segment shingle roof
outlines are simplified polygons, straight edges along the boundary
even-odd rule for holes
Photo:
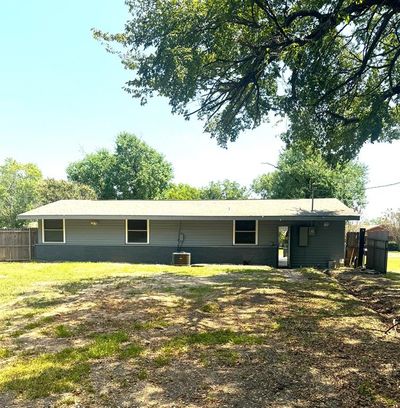
[[[311,211],[312,199],[266,200],[138,200],[63,200],[39,207],[19,215],[19,219],[60,218],[73,219],[113,219],[136,218],[161,219],[224,219],[245,218],[268,219],[319,219],[324,218],[359,219],[359,215],[335,198],[314,199],[314,212]]]

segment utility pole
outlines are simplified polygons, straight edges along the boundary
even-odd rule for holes
[[[314,185],[313,181],[310,182],[311,186],[310,185],[311,192],[311,212],[314,212]]]

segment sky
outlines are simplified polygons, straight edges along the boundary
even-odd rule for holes
[[[266,162],[276,163],[283,145],[278,136],[286,128],[285,121],[263,124],[257,129],[244,132],[236,142],[223,149],[202,130],[204,124],[194,118],[186,122],[182,117],[171,114],[167,99],[155,97],[144,107],[123,90],[124,83],[132,76],[132,72],[124,70],[117,56],[107,53],[102,44],[92,38],[91,27],[112,32],[120,32],[129,16],[123,0],[71,0],[67,1],[43,0],[27,0],[20,2],[2,0],[0,4],[0,38],[1,56],[0,73],[0,164],[7,156],[22,162],[34,162],[39,166],[45,177],[66,178],[65,170],[68,164],[82,158],[85,154],[104,147],[111,149],[118,133],[125,131],[134,133],[166,156],[174,166],[175,181],[201,186],[212,180],[232,179],[247,185],[257,176],[272,169],[261,163]],[[400,140],[390,144],[365,145],[358,159],[369,166],[369,185],[373,186],[400,181],[399,163],[400,153]],[[365,219],[379,216],[386,208],[400,208],[400,185],[394,187],[368,190],[368,205],[364,212]]]

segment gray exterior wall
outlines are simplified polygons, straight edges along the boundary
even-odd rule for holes
[[[48,245],[38,245],[35,249],[35,257],[37,260],[50,261],[60,261],[64,260],[73,261],[92,261],[145,263],[160,264],[171,264],[172,258],[172,253],[176,251],[176,247],[146,246],[137,247],[125,246],[110,246],[58,245],[51,247]],[[240,247],[184,247],[181,249],[191,253],[191,260],[193,264],[200,263],[233,264],[242,264],[267,265],[276,266],[276,248],[270,247]]]
[[[177,244],[179,229],[184,235],[184,246],[233,246],[233,223],[231,220],[211,221],[180,221],[150,220],[150,235],[149,240],[151,246],[176,246]],[[104,246],[125,245],[125,220],[99,220],[97,226],[92,226],[89,220],[66,220],[65,225],[66,245],[99,245]],[[259,240],[258,244],[267,246],[276,245],[277,241],[276,224],[266,221],[259,221]],[[39,221],[39,244],[42,244],[41,221]],[[139,245],[143,244],[129,244],[130,247]]]
[[[325,226],[322,222],[313,224],[309,223],[295,224],[291,226],[291,236],[290,257],[291,267],[295,268],[305,266],[312,266],[324,268],[328,267],[328,261],[332,260],[337,261],[344,258],[345,238],[345,221],[330,221],[329,226]],[[316,232],[315,236],[309,236],[308,247],[298,247],[299,233],[299,226],[315,226]]]
[[[322,222],[307,223],[290,221],[292,222],[258,221],[258,245],[233,245],[233,224],[232,220],[210,221],[166,221],[150,220],[150,229],[149,244],[125,244],[125,220],[99,220],[97,226],[90,225],[90,220],[65,220],[66,244],[47,244],[42,242],[41,223],[39,221],[39,242],[34,251],[36,259],[50,261],[66,260],[83,261],[104,261],[171,264],[172,252],[176,251],[179,229],[184,235],[182,250],[192,253],[192,263],[216,263],[277,265],[278,225],[287,225],[291,226],[291,235],[290,258],[292,267],[309,266],[326,267],[329,260],[338,260],[344,257],[344,221],[330,221],[328,227],[324,227]],[[316,235],[309,238],[309,245],[305,247],[298,247],[298,227],[308,225],[316,227]]]

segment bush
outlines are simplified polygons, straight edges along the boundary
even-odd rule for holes
[[[395,241],[389,241],[388,244],[388,250],[391,251],[399,251],[399,244]]]

